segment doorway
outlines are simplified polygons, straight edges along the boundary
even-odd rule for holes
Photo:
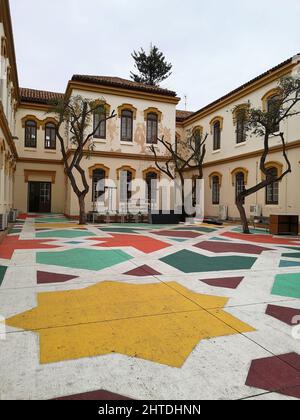
[[[28,211],[35,213],[51,213],[51,182],[29,182],[28,205]]]

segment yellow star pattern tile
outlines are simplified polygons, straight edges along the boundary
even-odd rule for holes
[[[147,284],[141,285],[106,281],[84,289],[58,292],[41,293],[37,295],[38,307],[8,319],[5,323],[12,327],[34,331],[40,335],[40,360],[42,364],[116,353],[144,359],[174,367],[181,367],[199,341],[210,338],[254,331],[251,327],[222,310],[229,299],[215,296],[203,295],[192,292],[175,282]]]

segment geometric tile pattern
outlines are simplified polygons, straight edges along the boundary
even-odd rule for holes
[[[244,277],[230,277],[226,278],[221,278],[211,279],[201,280],[202,282],[214,287],[227,288],[232,289],[236,289],[240,284],[243,281]]]
[[[73,238],[91,236],[96,236],[94,233],[86,231],[76,230],[58,230],[56,231],[52,231],[37,233],[36,236],[38,238]]]
[[[75,276],[60,274],[45,272],[41,271],[37,271],[37,284],[42,284],[57,283],[61,283],[69,281],[73,279],[77,278],[77,276]]]
[[[300,314],[299,289],[299,267],[300,240],[296,237],[275,237],[256,228],[251,235],[243,235],[231,225],[218,227],[205,224],[185,225],[107,224],[84,227],[59,215],[23,215],[0,245],[0,314],[28,333],[11,330],[4,343],[0,363],[0,399],[117,399],[127,396],[139,399],[243,399],[263,393],[263,399],[295,397],[298,385],[291,387],[290,378],[286,378],[287,365],[296,369],[295,357],[288,354],[297,352],[298,342],[292,337],[291,330]],[[279,348],[283,356],[276,359],[284,363],[284,372],[270,364],[253,382],[249,374],[249,381],[256,387],[250,388],[245,382],[251,360],[264,360],[272,353],[277,355]],[[283,394],[282,390],[293,388],[293,394]],[[42,233],[46,238],[34,239],[36,233]],[[49,365],[41,371],[40,360]],[[268,395],[275,388],[282,393]],[[259,330],[252,335],[254,325]],[[36,379],[38,371],[38,386],[34,386]],[[269,286],[274,278],[274,288]],[[18,249],[27,251],[13,253]],[[263,252],[269,249],[277,252]],[[278,262],[282,253],[280,268]]]
[[[118,234],[113,234],[108,238],[90,238],[100,242],[94,246],[101,247],[133,247],[144,253],[150,253],[158,251],[168,247],[171,245],[156,239],[150,237],[138,235]]]
[[[36,254],[36,260],[38,264],[42,264],[65,267],[98,271],[108,267],[111,267],[117,264],[130,260],[132,257],[121,250],[107,250],[101,251],[81,248],[77,248],[59,252],[45,252]]]
[[[107,400],[111,401],[115,400],[120,401],[131,400],[131,398],[126,397],[106,391],[102,390],[98,390],[100,391],[86,392],[88,393],[77,394],[65,397],[60,397],[52,400],[67,400],[72,401],[76,400],[91,401],[102,401]]]
[[[285,307],[273,305],[268,305],[266,310],[266,314],[278,320],[279,320],[288,325],[291,326],[295,325],[295,322],[292,320],[296,317],[300,317],[300,309],[296,309],[288,307]]]
[[[151,276],[161,275],[162,274],[158,272],[152,268],[147,265],[144,265],[129,271],[123,274],[127,275],[140,277]]]
[[[300,253],[286,253],[282,254],[282,257],[291,258],[296,258],[294,259],[298,258],[299,260],[300,256]]]
[[[20,240],[18,236],[9,236],[11,237],[6,237],[0,245],[0,258],[7,259],[11,259],[15,250],[19,250],[40,249],[49,249],[58,248],[58,246],[48,244],[51,240]]]
[[[259,255],[264,251],[270,251],[271,249],[258,246],[254,245],[250,245],[241,243],[234,243],[212,242],[206,241],[195,245],[195,247],[216,253],[236,253],[255,254]]]
[[[0,265],[0,287],[4,279],[6,271],[7,271],[7,267],[5,266]]]
[[[299,245],[300,247],[300,243],[299,240],[293,238],[289,239],[278,237],[270,235],[264,235],[260,234],[260,235],[255,234],[251,235],[241,234],[233,232],[227,232],[222,235],[228,238],[242,240],[249,242],[261,243],[265,244],[284,245]]]
[[[296,398],[300,398],[300,355],[295,353],[281,355],[252,361],[246,382],[246,385],[252,387],[289,396]]]
[[[291,274],[281,274],[276,276],[272,291],[271,293],[274,295],[283,296],[300,299],[300,273],[293,273]]]
[[[37,307],[5,320],[8,326],[34,331],[39,335],[40,347],[40,362],[44,364],[114,353],[118,353],[180,368],[194,348],[201,340],[213,337],[233,335],[239,332],[250,332],[254,329],[222,310],[228,299],[215,296],[201,295],[190,291],[175,282],[137,285],[114,282],[101,282],[84,289],[42,293],[37,293]],[[104,323],[105,319],[113,322]]]
[[[296,267],[300,267],[300,262],[291,261],[287,260],[281,260],[280,263],[279,267],[281,268]]]
[[[154,232],[156,231],[150,233],[152,233],[161,236],[169,237],[186,238],[196,238],[202,235],[201,233],[193,232],[194,231],[172,230],[163,230],[165,231]]]
[[[256,261],[256,258],[250,257],[233,256],[217,257],[209,257],[187,250],[183,250],[173,254],[160,259],[161,261],[185,273],[202,272],[220,271],[231,270],[237,270],[250,269]]]

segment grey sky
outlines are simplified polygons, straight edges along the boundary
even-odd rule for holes
[[[151,42],[157,45],[173,65],[173,74],[162,86],[175,90],[182,99],[186,93],[188,100],[188,109],[196,110],[273,66],[300,52],[300,28],[299,24],[300,8],[300,0],[150,0],[10,0],[20,85],[24,87],[58,91],[64,91],[68,80],[74,73],[118,76],[127,78],[134,65],[130,55],[133,49],[137,49],[141,46],[148,48]],[[183,100],[178,107],[184,109]]]

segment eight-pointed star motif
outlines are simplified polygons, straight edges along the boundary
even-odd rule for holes
[[[116,353],[140,358],[174,367],[181,367],[199,341],[213,337],[224,336],[253,331],[251,327],[222,310],[229,299],[223,297],[203,295],[192,292],[175,282],[146,284],[140,285],[106,281],[80,290],[41,293],[37,295],[38,307],[8,319],[5,324],[14,327],[34,331],[40,335],[40,360],[42,364]]]

